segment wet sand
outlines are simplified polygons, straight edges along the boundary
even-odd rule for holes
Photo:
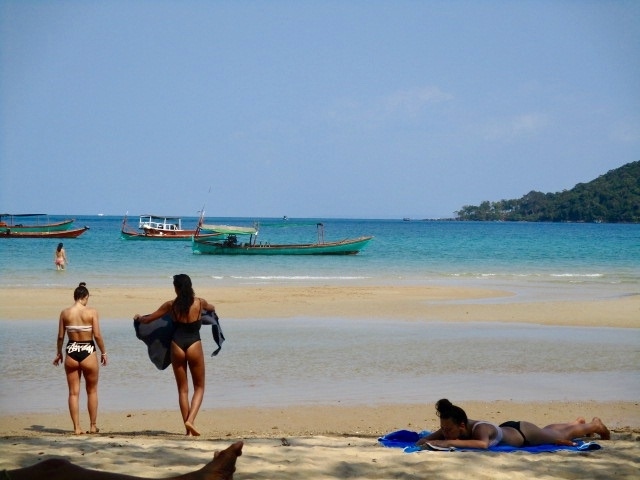
[[[524,419],[543,425],[583,417],[599,416],[612,430],[612,440],[598,442],[605,448],[591,453],[501,454],[482,452],[424,452],[409,454],[379,446],[377,436],[399,429],[422,430],[437,427],[432,404],[330,405],[205,409],[198,415],[197,428],[204,434],[197,438],[186,438],[176,410],[164,412],[140,409],[100,414],[100,435],[70,436],[70,420],[66,411],[50,414],[0,414],[1,452],[0,469],[26,466],[50,456],[65,456],[86,467],[158,478],[194,470],[210,459],[215,449],[221,449],[238,439],[245,439],[244,455],[238,460],[237,479],[309,479],[348,478],[371,479],[401,478],[480,479],[557,478],[636,478],[640,463],[640,402],[514,402],[507,400],[495,402],[460,401],[470,417],[497,421]],[[269,319],[301,316],[400,319],[411,321],[489,321],[594,327],[602,325],[636,330],[640,325],[640,295],[603,300],[576,302],[519,302],[510,292],[448,287],[326,287],[268,287],[200,289],[197,294],[214,303],[223,318]],[[0,289],[0,319],[22,320],[56,318],[62,308],[72,303],[72,289],[12,289]],[[91,305],[98,308],[102,319],[130,320],[134,313],[148,313],[173,296],[172,288],[91,288]],[[586,352],[595,359],[598,352]],[[81,417],[88,428],[84,410]]]

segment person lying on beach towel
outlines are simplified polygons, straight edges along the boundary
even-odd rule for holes
[[[587,423],[583,418],[579,418],[572,422],[553,424],[541,428],[529,422],[523,421],[509,421],[498,425],[485,421],[468,419],[464,410],[445,399],[441,399],[436,404],[436,412],[440,420],[440,429],[418,440],[415,445],[430,448],[469,448],[486,449],[500,444],[515,447],[524,447],[542,445],[574,445],[573,439],[598,434],[601,439],[610,440],[610,432],[598,417]]]
[[[133,480],[144,480],[140,477],[90,469],[78,466],[65,459],[58,458],[44,460],[29,467],[0,471],[0,480]],[[168,478],[184,480],[232,480],[237,458],[242,455],[243,442],[239,441],[231,445],[222,451],[215,453],[213,460],[200,469],[189,473]]]

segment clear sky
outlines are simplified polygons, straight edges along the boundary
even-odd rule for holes
[[[383,218],[447,218],[463,206],[519,197],[531,191],[560,192],[640,158],[640,2],[635,0],[406,1],[322,0],[313,1],[117,0],[0,0],[0,211],[14,213],[195,215],[204,204],[207,216]]]

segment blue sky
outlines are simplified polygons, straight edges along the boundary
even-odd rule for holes
[[[0,211],[15,213],[42,212],[53,214],[136,214],[194,215],[204,204],[208,217],[236,216],[259,217],[425,218],[448,217],[463,206],[519,197],[530,191],[560,192],[640,158],[640,1],[421,1],[161,1],[56,1],[0,1]]]

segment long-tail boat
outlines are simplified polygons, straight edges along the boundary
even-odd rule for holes
[[[90,228],[87,226],[79,228],[58,231],[43,231],[39,232],[35,231],[34,232],[28,231],[14,231],[13,228],[4,227],[0,226],[0,238],[77,238]]]
[[[257,243],[258,230],[257,226],[251,227],[240,227],[224,225],[202,225],[202,229],[198,229],[192,240],[192,252],[198,254],[237,255],[355,255],[366,246],[373,237],[368,236],[325,242],[324,237],[324,226],[321,222],[317,224],[318,238],[317,243],[295,244],[281,244]],[[244,242],[238,240],[238,236],[249,236],[248,240]],[[201,230],[205,230],[214,234],[202,234]],[[222,239],[218,238],[221,234],[226,237]]]
[[[10,228],[11,233],[44,232],[54,232],[63,231],[71,229],[74,219],[66,219],[62,221],[54,222],[50,222],[47,214],[18,214],[2,213],[0,216],[0,232]]]
[[[199,218],[196,228],[192,229],[184,229],[182,226],[182,219],[179,217],[163,216],[148,214],[139,216],[137,230],[128,225],[127,220],[127,214],[123,219],[121,230],[121,238],[128,240],[190,240],[192,236],[196,233],[197,228],[202,224],[204,213],[203,209]]]

